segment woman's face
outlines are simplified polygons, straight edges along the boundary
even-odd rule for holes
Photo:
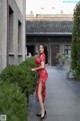
[[[43,45],[39,45],[39,52],[42,53],[44,52],[44,48]]]

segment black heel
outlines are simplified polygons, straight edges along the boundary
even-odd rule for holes
[[[40,118],[43,119],[44,119],[47,113],[45,110],[44,115],[44,116]]]
[[[42,114],[37,114],[35,115],[40,117],[41,115]]]

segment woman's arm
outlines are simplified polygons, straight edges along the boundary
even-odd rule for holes
[[[42,63],[41,61],[41,66],[40,66],[36,68],[32,68],[33,73],[34,72],[38,70],[43,69],[45,65],[45,64],[44,60]]]

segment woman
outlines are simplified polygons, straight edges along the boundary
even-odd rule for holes
[[[38,48],[39,50],[39,54],[40,52],[39,56],[37,56],[35,60],[37,67],[38,68],[32,68],[32,71],[35,72],[37,71],[38,73],[38,81],[36,87],[36,95],[38,102],[39,100],[41,110],[40,110],[39,114],[35,115],[38,116],[40,116],[42,120],[44,117],[45,119],[46,112],[44,108],[44,105],[46,93],[46,81],[48,77],[48,74],[45,67],[46,57],[45,53],[43,52],[45,52],[45,48],[43,44],[40,44]]]

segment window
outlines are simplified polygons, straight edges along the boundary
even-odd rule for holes
[[[8,52],[13,52],[13,11],[9,5],[9,38],[8,43],[9,49],[8,47]]]
[[[22,25],[20,21],[18,21],[18,53],[21,53],[22,51]]]
[[[71,56],[71,45],[65,45],[64,48],[64,52],[67,56],[69,59]]]
[[[20,21],[18,21],[18,63],[21,63],[22,61],[22,25]]]

